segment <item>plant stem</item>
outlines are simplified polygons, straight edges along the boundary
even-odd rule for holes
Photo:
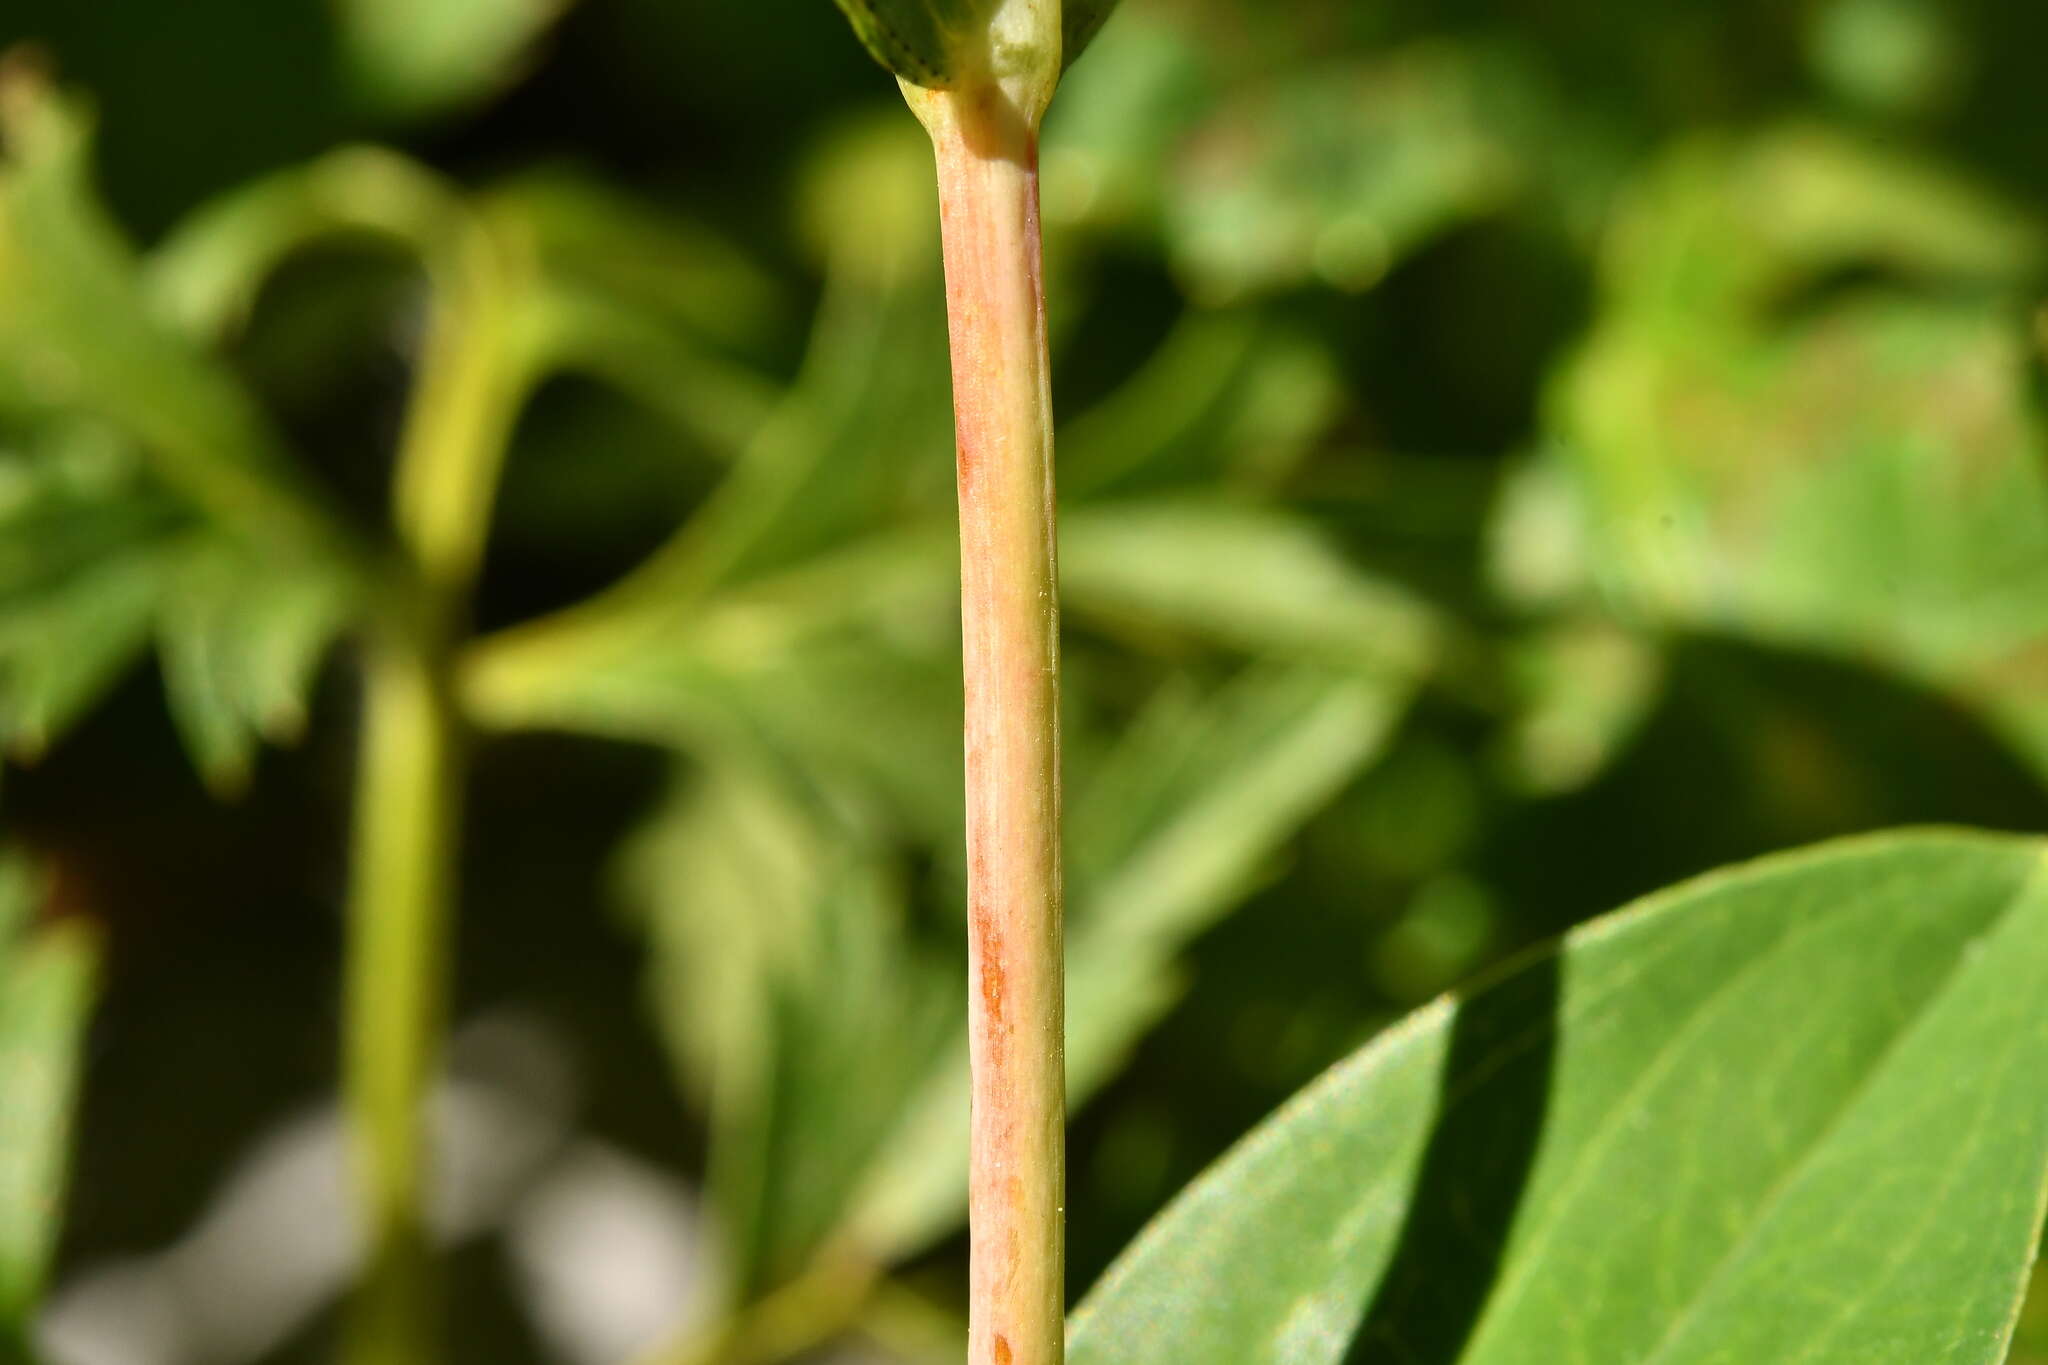
[[[1036,121],[990,80],[947,91],[917,91],[912,102],[933,137],[938,173],[954,387],[961,543],[970,971],[971,1139],[969,1365],[1058,1365],[1063,1353],[1064,1054],[1058,707],[1058,615],[1050,388],[1041,275]]]
[[[454,719],[444,678],[429,649],[409,632],[391,630],[368,645],[346,987],[347,1097],[363,1221],[365,1270],[350,1326],[348,1358],[363,1365],[426,1365],[435,1358],[434,1289],[424,1203],[427,1165],[421,1115],[436,1064],[443,1025],[449,908],[453,890],[459,783]]]
[[[463,633],[506,439],[531,375],[522,314],[524,261],[480,221],[460,226],[429,267],[435,289],[432,319],[399,454],[393,516],[411,571],[411,592],[389,603],[366,646],[364,712],[346,972],[346,1095],[351,1143],[362,1208],[366,1264],[349,1325],[347,1359],[357,1365],[432,1365],[439,1357],[437,1293],[426,1208],[431,1150],[423,1121],[442,1045],[462,782],[460,725],[453,699],[451,653]]]

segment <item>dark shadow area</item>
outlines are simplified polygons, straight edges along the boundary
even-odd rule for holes
[[[1548,952],[1518,972],[1463,1003],[1456,1014],[1436,1122],[1392,1261],[1344,1359],[1347,1365],[1451,1365],[1461,1356],[1487,1302],[1534,1163],[1552,1082],[1560,985],[1560,959]]]

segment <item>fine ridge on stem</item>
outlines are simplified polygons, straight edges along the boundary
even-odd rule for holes
[[[1041,271],[1036,108],[1023,107],[992,78],[951,91],[906,90],[932,136],[938,173],[955,403],[961,548],[969,920],[971,1115],[969,1365],[1059,1365],[1064,1353],[1064,1077],[1058,702],[1058,618],[1051,404]]]

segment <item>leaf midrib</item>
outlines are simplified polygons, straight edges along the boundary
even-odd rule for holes
[[[1961,952],[1914,1017],[1888,1042],[1798,1158],[1787,1167],[1759,1203],[1744,1232],[1731,1243],[1638,1365],[1656,1365],[1679,1339],[1707,1301],[1713,1288],[1735,1267],[1780,1206],[1815,1163],[1905,1045],[1935,1018],[1959,979],[1966,975],[1967,953]],[[2048,883],[2048,856],[2037,855],[2033,869],[2019,882],[2004,910],[1975,941],[1985,941],[2003,930],[2011,921],[2010,916],[2033,899],[2039,886]]]

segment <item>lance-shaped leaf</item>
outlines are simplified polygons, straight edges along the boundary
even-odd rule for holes
[[[1466,1000],[1440,1002],[1392,1029],[1299,1096],[1179,1198],[1096,1288],[1072,1326],[1073,1365],[1301,1365],[1409,1361],[1424,1365],[1691,1365],[1739,1361],[1924,1365],[1996,1365],[2004,1356],[2041,1225],[2048,1163],[2048,1108],[2037,1081],[2048,1069],[2048,868],[2040,841],[1953,832],[1909,832],[1850,841],[1703,878],[1576,931],[1561,946]]]

